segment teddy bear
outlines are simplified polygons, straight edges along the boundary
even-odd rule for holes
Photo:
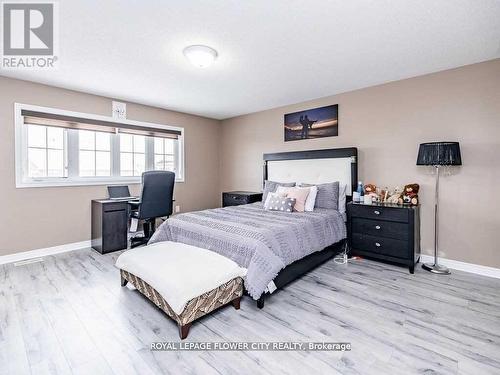
[[[388,203],[394,204],[398,204],[400,198],[401,198],[403,191],[402,187],[396,186],[394,190],[389,194],[389,196],[386,201]]]
[[[376,194],[376,186],[373,184],[366,184],[364,188],[365,195],[366,194],[371,195]]]
[[[367,184],[366,186],[365,184],[364,190],[365,196],[367,195],[372,197],[372,201],[375,201],[378,197],[377,193],[376,192],[376,186],[373,184]]]
[[[411,184],[409,184],[405,186],[401,198],[399,198],[398,203],[403,204],[418,205],[419,200],[418,199],[419,185],[415,183]]]

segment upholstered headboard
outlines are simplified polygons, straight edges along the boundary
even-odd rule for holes
[[[357,178],[357,148],[340,148],[336,149],[329,149],[289,152],[275,153],[264,154],[264,179],[280,182],[300,182],[312,184],[317,184],[337,181],[347,185],[346,196],[352,196],[352,191],[356,190]]]

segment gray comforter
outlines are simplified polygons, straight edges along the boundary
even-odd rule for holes
[[[173,216],[163,223],[153,235],[149,243],[164,241],[179,242],[211,250],[231,259],[241,266],[247,268],[245,287],[254,299],[258,299],[281,269],[311,253],[321,250],[345,238],[346,230],[344,219],[340,211],[328,209],[316,209],[312,212],[298,213],[288,213],[263,210],[262,202],[252,204],[185,213]]]

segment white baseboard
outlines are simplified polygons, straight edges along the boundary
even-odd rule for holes
[[[439,258],[439,263],[449,268],[490,277],[496,278],[500,278],[500,269],[492,267],[475,264],[458,261],[444,258]],[[421,254],[420,261],[424,263],[434,263],[434,256],[429,255]]]
[[[36,258],[72,251],[79,250],[91,247],[91,240],[83,241],[56,246],[12,254],[0,256],[0,264],[5,264]],[[492,267],[469,263],[443,258],[439,258],[439,263],[452,269],[458,270],[481,275],[496,278],[500,278],[500,269]],[[421,254],[420,260],[422,263],[427,262],[433,262],[434,258],[432,255]]]
[[[16,262],[25,260],[30,259],[43,257],[60,253],[72,251],[79,250],[91,247],[91,240],[76,242],[57,246],[39,249],[6,255],[0,257],[0,264],[4,264]]]

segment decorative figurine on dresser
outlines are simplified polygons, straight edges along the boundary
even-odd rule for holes
[[[419,263],[420,253],[420,223],[419,206],[410,204],[397,204],[364,199],[357,199],[347,205],[348,223],[348,240],[352,254],[407,266],[413,275],[415,264]],[[389,195],[384,191],[382,195],[386,197]],[[370,185],[369,190],[373,189],[375,185]]]

